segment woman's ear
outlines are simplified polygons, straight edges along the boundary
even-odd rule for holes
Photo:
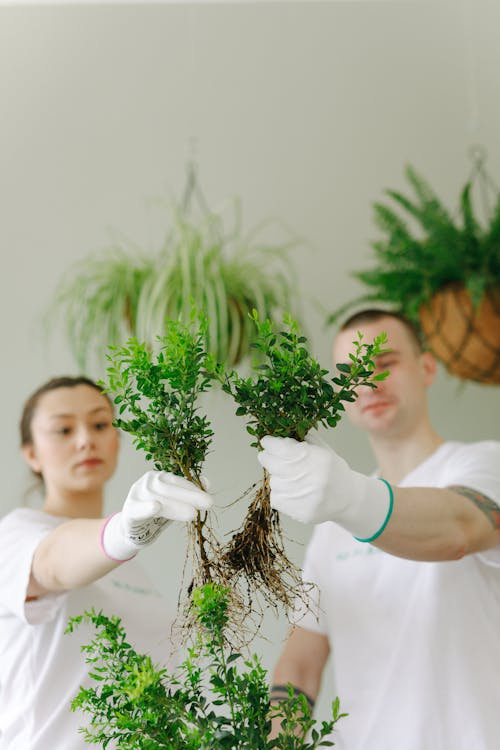
[[[424,376],[424,382],[426,386],[430,386],[434,380],[436,376],[437,372],[437,361],[433,354],[429,351],[424,351],[421,356],[421,360]]]
[[[36,455],[36,452],[33,444],[27,444],[21,447],[21,452],[24,459],[33,472],[40,473],[41,469],[40,463]]]

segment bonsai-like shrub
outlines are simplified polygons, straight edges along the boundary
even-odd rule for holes
[[[269,319],[261,321],[255,309],[251,316],[258,332],[254,345],[260,356],[253,363],[254,375],[243,377],[233,370],[228,372],[221,366],[213,366],[213,373],[220,381],[224,392],[230,395],[237,405],[236,414],[247,419],[246,429],[254,439],[253,446],[261,450],[260,439],[266,435],[294,438],[302,442],[310,431],[321,426],[332,428],[338,423],[344,410],[343,402],[355,400],[359,386],[366,385],[374,388],[388,373],[374,374],[375,366],[373,358],[384,351],[382,347],[387,338],[383,333],[370,344],[363,343],[361,332],[355,342],[355,353],[350,355],[351,362],[338,364],[338,375],[328,379],[328,372],[309,354],[306,337],[300,334],[297,322],[289,316],[284,317],[284,330],[277,330]],[[268,606],[275,608],[283,605],[287,611],[292,608],[297,597],[304,594],[300,571],[288,558],[284,548],[279,513],[271,508],[268,473],[264,469],[261,481],[251,489],[252,497],[242,526],[232,537],[223,550],[222,562],[232,589],[237,590],[239,584],[242,597],[256,593],[261,594]]]
[[[202,469],[214,435],[208,417],[199,411],[199,397],[213,385],[213,381],[207,374],[208,356],[205,347],[205,339],[208,322],[207,318],[191,309],[189,322],[169,321],[164,336],[157,336],[155,351],[133,337],[122,347],[111,347],[108,356],[107,381],[100,382],[105,390],[111,393],[118,408],[118,415],[114,422],[115,426],[132,435],[135,447],[145,452],[146,459],[152,461],[156,469],[170,472],[194,482],[200,488],[206,490]],[[188,547],[186,562],[191,561],[192,577],[187,590],[221,578],[217,569],[218,543],[209,521],[209,511],[199,511],[195,520],[188,525]]]
[[[245,657],[229,648],[225,640],[225,630],[228,620],[228,592],[212,583],[192,592],[192,603],[196,616],[192,645],[185,660],[173,675],[154,665],[148,655],[138,654],[128,642],[120,620],[92,610],[71,619],[68,629],[70,633],[82,622],[94,624],[98,632],[91,643],[83,647],[95,686],[82,687],[72,703],[72,709],[89,714],[90,725],[81,729],[86,742],[107,747],[110,742],[119,750],[294,750],[309,750],[334,744],[328,737],[341,717],[338,698],[332,703],[332,717],[317,728],[305,697],[289,691],[289,697],[271,706],[266,673],[256,655]],[[271,721],[275,717],[282,722],[278,737],[270,739]]]

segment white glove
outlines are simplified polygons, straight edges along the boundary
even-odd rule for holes
[[[272,507],[301,522],[317,524],[326,521],[334,521],[345,528],[361,541],[371,541],[383,531],[392,511],[393,498],[390,486],[383,480],[368,477],[351,469],[347,463],[330,448],[288,438],[265,436],[261,441],[263,449],[258,455],[258,460],[270,475],[271,501]]]
[[[121,511],[108,518],[101,531],[101,547],[106,555],[115,561],[123,561],[131,558],[143,547],[152,543],[172,520],[192,521],[199,510],[208,510],[212,504],[211,496],[189,481],[169,472],[152,470],[147,472],[138,480],[131,487]]]

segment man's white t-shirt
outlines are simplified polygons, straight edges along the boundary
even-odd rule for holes
[[[33,509],[21,508],[0,519],[0,750],[83,750],[89,747],[77,729],[89,722],[86,714],[70,711],[70,703],[82,685],[89,685],[88,668],[81,646],[90,642],[96,633],[92,626],[82,625],[72,635],[64,633],[70,617],[81,614],[91,608],[121,618],[130,642],[138,652],[148,653],[156,664],[166,665],[173,656],[173,648],[170,637],[172,614],[135,559],[120,566],[93,584],[61,594],[44,596],[35,601],[25,602],[33,554],[43,537],[64,520]]]
[[[309,543],[304,564],[303,580],[315,582],[319,603],[317,620],[310,612],[296,622],[300,626],[328,636],[335,687],[342,709],[350,715],[340,720],[332,738],[339,750],[499,750],[500,738],[500,547],[449,562],[417,562],[392,556],[368,544],[360,543],[338,525],[328,522],[316,527]],[[445,487],[458,484],[477,490],[500,505],[500,442],[485,441],[473,444],[450,442],[442,444],[435,453],[404,478],[400,486]]]

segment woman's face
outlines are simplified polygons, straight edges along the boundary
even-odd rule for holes
[[[112,475],[116,467],[119,445],[118,431],[112,426],[113,416],[112,409],[106,397],[97,390],[84,384],[71,387],[63,387],[47,392],[40,397],[34,413],[31,426],[33,443],[23,447],[23,455],[32,470],[42,475],[48,495],[59,495],[68,496],[100,492],[104,484]]]

